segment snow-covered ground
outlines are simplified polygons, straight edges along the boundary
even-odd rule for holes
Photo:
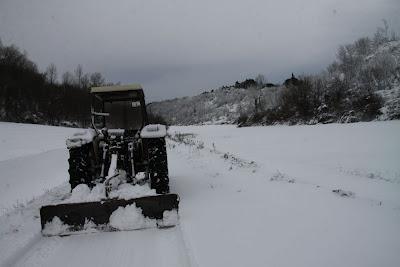
[[[41,205],[64,200],[69,196],[67,161],[64,138],[71,133],[71,129],[18,124],[0,123],[0,139],[16,145],[0,143],[0,176],[1,186],[0,203],[7,203],[7,208],[0,217],[0,265],[5,266],[400,266],[400,125],[399,121],[305,126],[284,126],[239,128],[228,126],[170,127],[171,138],[168,142],[169,166],[172,191],[180,195],[180,225],[169,229],[148,229],[128,232],[98,233],[65,237],[41,237],[38,210]],[[37,135],[45,136],[48,142],[44,142]],[[4,183],[10,184],[6,190]]]
[[[68,177],[68,163],[66,160],[68,153],[65,143],[66,138],[76,132],[77,129],[27,124],[9,123],[0,122],[0,179],[1,183],[0,190],[0,216],[11,208],[25,203],[33,198],[42,194],[47,190],[52,188],[66,181],[66,177]]]

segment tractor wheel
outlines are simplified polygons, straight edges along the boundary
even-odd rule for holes
[[[165,194],[169,193],[168,163],[167,160],[166,143],[164,138],[152,138],[150,139],[146,139],[148,145],[149,165],[149,172],[151,184],[151,188],[156,190],[157,194]]]
[[[93,187],[95,184],[96,174],[96,170],[94,162],[93,143],[89,143],[78,147],[70,148],[69,151],[70,156],[68,161],[69,163],[69,168],[68,172],[70,177],[69,182],[71,186],[71,190],[79,184],[86,184],[90,187]]]

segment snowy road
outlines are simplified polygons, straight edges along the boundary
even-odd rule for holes
[[[16,262],[14,266],[28,266],[26,267],[39,266],[48,267],[55,266],[102,266],[106,267],[113,266],[174,266],[178,267],[183,266],[190,266],[189,260],[179,227],[161,230],[155,229],[149,229],[137,231],[106,233],[99,233],[61,237],[42,238],[24,255]]]
[[[172,191],[180,194],[180,225],[175,228],[161,230],[157,229],[48,238],[41,237],[38,210],[39,206],[63,199],[68,193],[68,185],[61,182],[66,181],[66,155],[64,150],[57,149],[51,152],[10,159],[0,162],[0,179],[11,182],[10,188],[16,192],[20,184],[24,189],[19,196],[26,194],[25,199],[42,194],[39,189],[28,191],[33,179],[46,188],[60,185],[24,205],[19,205],[0,217],[0,265],[7,266],[232,266],[398,266],[400,261],[400,142],[398,138],[400,131],[400,121],[340,125],[256,127],[241,129],[230,126],[170,127],[172,138],[168,143],[169,166]],[[10,170],[10,166],[29,166],[42,173],[38,176],[24,177],[25,168]],[[12,193],[0,195],[0,200],[11,202],[21,198]],[[14,173],[15,181],[4,176],[7,172]],[[52,173],[59,178],[53,180],[49,179]],[[25,160],[18,165],[14,160]],[[47,166],[44,170],[36,166]]]

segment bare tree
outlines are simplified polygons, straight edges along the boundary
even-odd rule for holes
[[[86,89],[90,87],[90,81],[89,74],[85,74],[82,76],[81,83],[82,88],[85,88]]]
[[[71,72],[68,71],[66,72],[62,75],[62,84],[67,85],[72,85],[74,82],[74,78]]]
[[[57,82],[57,69],[55,65],[55,64],[52,63],[47,67],[46,72],[46,78],[49,83],[53,85],[54,84]]]
[[[375,46],[381,45],[389,40],[389,26],[387,20],[383,19],[383,27],[378,27],[374,35],[374,42]]]
[[[255,80],[258,86],[261,87],[266,83],[266,80],[264,75],[260,74],[258,74],[255,78]]]
[[[28,55],[26,51],[22,52],[19,49],[19,48],[14,45],[9,45],[11,46],[3,46],[1,50],[0,51],[0,59],[2,64],[7,65],[13,65],[13,66],[36,72],[37,68],[36,64],[29,60]]]
[[[90,75],[90,82],[91,86],[99,86],[104,85],[105,81],[106,80],[102,77],[101,73],[97,72],[96,72]]]
[[[389,35],[389,25],[386,19],[382,19],[382,20],[384,27],[383,26],[385,38],[388,39]]]
[[[75,71],[75,76],[76,84],[78,87],[82,87],[82,79],[84,75],[83,72],[82,66],[79,63],[75,70],[74,73]]]
[[[370,53],[371,49],[371,42],[369,38],[367,37],[363,37],[359,39],[354,43],[355,49],[359,55],[367,55]]]
[[[390,41],[398,41],[399,39],[399,37],[395,31],[391,31],[391,36]]]

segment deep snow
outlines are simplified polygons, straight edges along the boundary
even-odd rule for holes
[[[61,203],[76,203],[85,202],[100,201],[106,199],[106,195],[105,188],[104,184],[99,184],[91,189],[85,184],[79,184],[72,190],[71,194],[67,195]],[[156,195],[156,191],[150,188],[149,184],[138,185],[140,184],[133,185],[125,183],[126,184],[121,184],[114,190],[109,193],[109,198],[115,198],[128,200],[133,198]]]
[[[147,218],[143,216],[141,208],[135,207],[137,205],[133,204],[125,207],[120,207],[111,214],[110,219],[110,225],[114,228],[120,230],[134,230],[146,228],[155,228],[157,221]]]
[[[398,266],[400,262],[400,141],[400,121],[304,126],[284,126],[241,128],[225,126],[171,127],[169,131],[172,140],[168,141],[169,169],[171,177],[171,191],[180,194],[180,225],[169,229],[150,229],[126,232],[98,233],[65,237],[41,237],[38,213],[40,205],[64,201],[70,196],[67,180],[67,153],[62,149],[58,157],[40,154],[42,144],[32,145],[21,131],[33,126],[48,137],[47,149],[63,147],[65,141],[51,133],[62,131],[58,128],[1,123],[0,130],[3,138],[7,138],[2,129],[12,127],[16,133],[9,132],[11,138],[21,138],[13,142],[21,144],[26,141],[37,154],[24,157],[24,165],[19,165],[19,158],[0,162],[0,180],[10,182],[15,193],[21,185],[20,199],[36,198],[24,205],[19,205],[0,217],[0,265],[29,266],[229,266]],[[14,204],[18,199],[12,194],[0,194],[0,201]],[[13,146],[1,146],[0,154],[9,155]],[[44,189],[53,187],[61,185],[43,194]],[[4,173],[15,173],[13,180]]]
[[[25,203],[33,198],[42,194],[48,190],[65,182],[68,175],[68,163],[66,160],[68,153],[65,142],[68,137],[78,130],[72,128],[56,127],[26,124],[0,122],[0,216],[11,208]]]

